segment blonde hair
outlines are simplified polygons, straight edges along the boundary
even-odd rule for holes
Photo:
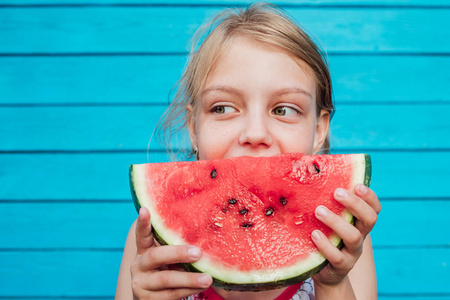
[[[158,128],[158,137],[167,150],[172,150],[171,143],[173,137],[183,129],[194,116],[207,76],[214,65],[224,45],[233,37],[239,35],[260,42],[273,45],[304,61],[312,70],[316,80],[317,92],[316,106],[318,117],[322,109],[329,112],[331,117],[335,111],[332,98],[332,86],[326,57],[323,52],[302,29],[298,26],[282,11],[274,5],[266,3],[256,3],[244,9],[227,9],[218,14],[196,32],[193,39],[193,44],[189,56],[189,60],[183,75],[179,81],[177,93],[160,121]],[[320,152],[329,153],[329,138],[328,135]],[[205,39],[196,50],[197,42],[205,36]],[[193,108],[186,112],[188,106]]]

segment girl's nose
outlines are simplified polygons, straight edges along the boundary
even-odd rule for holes
[[[246,116],[242,126],[241,133],[239,138],[239,142],[241,145],[253,147],[261,147],[268,148],[272,145],[273,139],[271,135],[267,124],[268,120],[260,113],[254,113]]]

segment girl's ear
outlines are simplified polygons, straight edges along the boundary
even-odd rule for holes
[[[191,142],[193,148],[195,149],[197,146],[197,138],[195,125],[195,121],[194,110],[193,108],[189,103],[186,107],[187,125]]]
[[[330,113],[326,110],[322,109],[319,116],[317,120],[315,132],[315,137],[314,141],[313,154],[318,153],[322,148],[327,137],[329,133]]]

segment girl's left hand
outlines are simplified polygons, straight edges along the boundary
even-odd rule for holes
[[[312,238],[319,250],[326,258],[330,263],[317,274],[313,277],[314,281],[323,284],[333,286],[342,282],[358,260],[362,253],[364,240],[376,223],[378,214],[382,208],[379,200],[375,193],[369,188],[360,183],[355,186],[355,194],[340,188],[335,191],[334,195],[335,199],[345,206],[354,216],[356,220],[354,225],[349,223],[323,206],[318,206],[315,212],[316,217],[335,232],[343,241],[345,246],[340,250],[331,244],[324,234],[318,230],[313,231]]]

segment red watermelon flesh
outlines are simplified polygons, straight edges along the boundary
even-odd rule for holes
[[[319,229],[330,238],[337,247],[341,240],[314,216],[317,205],[324,205],[350,222],[354,219],[333,196],[334,190],[339,187],[352,190],[356,183],[369,184],[370,172],[370,163],[367,155],[324,155],[304,156],[300,154],[283,154],[272,157],[242,157],[224,160],[133,165],[130,173],[133,193],[137,210],[143,205],[150,210],[152,224],[156,237],[164,244],[184,244],[195,245],[202,249],[202,258],[192,265],[194,269],[212,274],[217,286],[241,290],[274,288],[302,280],[324,267],[325,260],[318,252],[310,237],[312,230]]]

